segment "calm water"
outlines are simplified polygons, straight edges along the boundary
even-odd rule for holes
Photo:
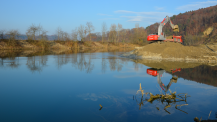
[[[159,121],[166,122],[171,121],[182,122],[187,121],[192,122],[195,117],[202,118],[203,120],[212,119],[216,119],[217,105],[217,85],[216,77],[217,67],[202,66],[190,69],[183,69],[175,73],[178,77],[177,82],[173,82],[166,93],[168,93],[176,91],[177,95],[181,93],[187,94],[185,99],[184,96],[176,97],[182,99],[175,102],[161,102],[159,98],[151,103],[147,101],[151,95],[147,94],[141,95],[140,86],[140,82],[144,93],[148,92],[154,95],[163,93],[167,90],[159,84],[157,77],[147,74],[147,69],[152,68],[141,64],[137,64],[130,60],[119,57],[119,53],[76,53],[78,54],[37,56],[27,57],[20,57],[0,59],[0,122],[40,122],[44,121],[59,122],[75,122],[80,121],[84,122],[89,121],[94,122],[125,121],[123,122]],[[159,70],[163,73],[160,78],[164,86],[169,84],[173,75],[163,70]],[[182,106],[175,106],[177,105],[184,105]]]

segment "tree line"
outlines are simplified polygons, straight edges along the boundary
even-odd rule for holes
[[[108,28],[105,22],[103,22],[101,28],[101,32],[93,32],[96,30],[91,22],[87,22],[85,26],[83,25],[81,25],[72,30],[71,37],[70,39],[70,34],[67,33],[63,31],[62,30],[59,26],[56,31],[57,39],[55,40],[66,41],[71,41],[69,40],[78,41],[99,41],[103,43],[107,43],[110,42],[115,44],[118,43],[146,43],[147,41],[147,33],[144,27],[139,27],[139,24],[135,24],[135,28],[131,29],[124,29],[121,24],[118,23],[117,25],[115,24],[111,24],[110,28]]]
[[[109,29],[104,21],[101,27],[101,32],[93,32],[95,31],[95,27],[93,26],[92,22],[87,22],[86,25],[81,25],[73,29],[71,33],[68,33],[64,31],[59,27],[56,29],[55,38],[54,40],[59,41],[99,41],[103,43],[108,43],[108,42],[116,44],[117,43],[138,43],[142,44],[147,42],[146,37],[147,39],[147,33],[144,27],[139,27],[139,24],[135,24],[135,28],[131,29],[124,29],[122,25],[118,23],[117,25],[112,23]],[[35,41],[40,40],[38,41],[43,41],[48,40],[47,36],[47,32],[40,24],[38,25],[33,24],[27,29],[26,34],[27,40]],[[18,40],[21,35],[19,31],[17,30],[9,30],[11,31],[0,30],[0,39],[5,39],[14,40],[12,41]]]

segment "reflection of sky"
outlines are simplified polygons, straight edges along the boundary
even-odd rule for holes
[[[201,117],[206,120],[211,109],[212,111],[210,119],[214,119],[215,110],[217,109],[217,105],[215,104],[217,91],[216,87],[211,86],[190,81],[179,78],[177,82],[172,84],[170,88],[172,92],[176,91],[178,93],[188,93],[191,97],[187,98],[188,106],[179,107],[179,109],[187,112],[187,114],[175,109],[175,105],[167,109],[171,114],[164,111],[164,105],[156,101],[151,104],[144,101],[144,104],[139,111],[138,101],[142,97],[138,95],[136,99],[134,98],[139,87],[140,82],[145,92],[150,92],[154,94],[160,94],[160,88],[157,82],[157,78],[146,74],[147,67],[140,64],[136,66],[135,63],[125,59],[105,59],[106,68],[104,73],[102,73],[102,61],[101,57],[105,57],[109,56],[111,58],[112,54],[107,54],[97,53],[92,56],[91,63],[95,67],[90,72],[86,72],[90,65],[84,63],[84,61],[78,65],[80,59],[76,62],[72,62],[76,56],[80,58],[85,58],[86,63],[89,61],[90,53],[82,55],[77,55],[47,56],[46,65],[38,65],[39,63],[34,64],[37,66],[41,66],[41,70],[32,72],[29,68],[26,62],[31,59],[23,57],[19,58],[19,68],[10,68],[10,66],[6,65],[2,69],[0,66],[0,74],[1,78],[0,83],[0,109],[0,121],[16,121],[30,121],[101,121],[169,121],[173,120],[180,121],[192,121],[194,117]],[[164,73],[161,79],[163,83],[167,85],[172,77],[170,74]],[[36,62],[40,62],[42,59],[40,56],[35,58]],[[99,103],[104,107],[99,112]],[[121,71],[117,69],[118,65],[122,65]],[[160,107],[160,112],[155,108]],[[114,64],[114,67],[109,66]]]

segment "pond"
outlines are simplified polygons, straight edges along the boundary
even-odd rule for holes
[[[167,70],[153,68],[119,56],[122,52],[101,52],[96,53],[75,53],[54,55],[52,54],[45,55],[4,57],[0,59],[0,122],[20,121],[25,122],[37,122],[60,121],[65,122],[72,121],[76,122],[80,121],[82,122],[91,121],[98,122],[122,121],[126,122],[157,121],[165,122],[172,121],[181,122],[185,121],[193,122],[195,117],[202,118],[202,120],[216,120],[217,108],[217,80],[217,67],[207,66],[203,65],[192,68],[187,68],[181,69],[178,67],[170,72]],[[151,99],[151,95],[158,95],[169,95],[165,98],[161,97]],[[175,98],[169,98],[169,96],[174,93]]]

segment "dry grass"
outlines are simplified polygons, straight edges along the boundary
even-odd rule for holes
[[[4,39],[6,40],[0,40],[0,49],[19,49],[45,49],[47,50],[52,49],[56,48],[55,49],[59,48],[60,49],[75,49],[80,48],[78,49],[91,48],[127,48],[133,48],[141,45],[136,44],[124,43],[117,43],[105,42],[107,43],[88,41],[56,41],[38,40],[21,40],[11,41]]]

